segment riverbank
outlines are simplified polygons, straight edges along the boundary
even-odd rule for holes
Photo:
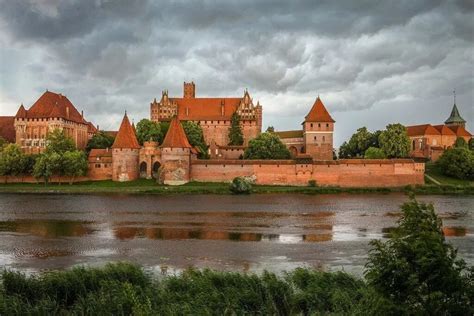
[[[125,182],[114,182],[109,180],[99,181],[92,181],[78,182],[71,185],[67,184],[57,184],[53,183],[49,184],[20,183],[0,184],[0,193],[20,193],[79,194],[94,194],[98,193],[109,194],[117,193],[134,194],[231,194],[228,183],[215,183],[193,182],[180,186],[175,186],[159,185],[153,180],[140,179],[135,181]],[[350,188],[318,186],[284,186],[254,185],[252,189],[252,193],[289,193],[312,194],[326,194],[349,193],[353,194],[372,193],[378,193],[385,194],[394,192],[405,193],[445,195],[445,194],[456,195],[474,195],[474,186],[462,184],[428,184],[423,185],[389,188]]]

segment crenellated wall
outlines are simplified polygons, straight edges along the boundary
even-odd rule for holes
[[[418,184],[424,184],[424,164],[407,159],[399,160],[366,160],[350,159],[352,160],[322,161],[306,164],[296,162],[292,160],[276,160],[272,161],[264,160],[193,160],[191,164],[191,180],[207,182],[228,182],[238,176],[256,176],[256,184],[277,185],[308,185],[308,180],[315,180],[318,185],[349,187],[393,187]]]

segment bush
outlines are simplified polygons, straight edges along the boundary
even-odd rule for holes
[[[280,139],[276,134],[272,133],[265,132],[250,141],[248,146],[245,150],[244,155],[244,159],[290,159],[291,155],[289,151],[286,146],[282,143]]]
[[[238,177],[234,178],[229,188],[232,193],[237,194],[247,194],[251,193],[252,188],[252,184],[250,180],[245,178],[246,177]]]
[[[445,151],[435,164],[441,170],[443,174],[460,179],[474,180],[474,152],[466,148],[453,148]]]
[[[369,147],[365,152],[364,157],[366,159],[382,159],[386,158],[386,154],[385,153],[382,149],[373,147]]]
[[[308,182],[308,186],[312,187],[316,187],[317,185],[317,184],[316,180],[309,180]]]

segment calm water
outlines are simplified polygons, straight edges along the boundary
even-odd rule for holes
[[[61,269],[83,264],[97,266],[105,262],[126,260],[138,263],[156,272],[174,272],[190,267],[240,271],[260,271],[264,269],[278,272],[304,266],[330,270],[342,269],[357,274],[361,274],[367,255],[368,243],[371,239],[387,238],[399,215],[399,205],[408,199],[403,195],[320,195],[316,196],[287,194],[275,195],[228,196],[199,195],[189,196],[86,195],[34,195],[0,194],[0,265],[28,272],[35,272],[50,269]],[[432,202],[442,218],[449,241],[459,248],[459,252],[470,264],[474,264],[474,197],[424,196],[419,200]]]

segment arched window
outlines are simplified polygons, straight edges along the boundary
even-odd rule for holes
[[[147,163],[143,161],[140,165],[140,178],[146,178],[147,176]]]

